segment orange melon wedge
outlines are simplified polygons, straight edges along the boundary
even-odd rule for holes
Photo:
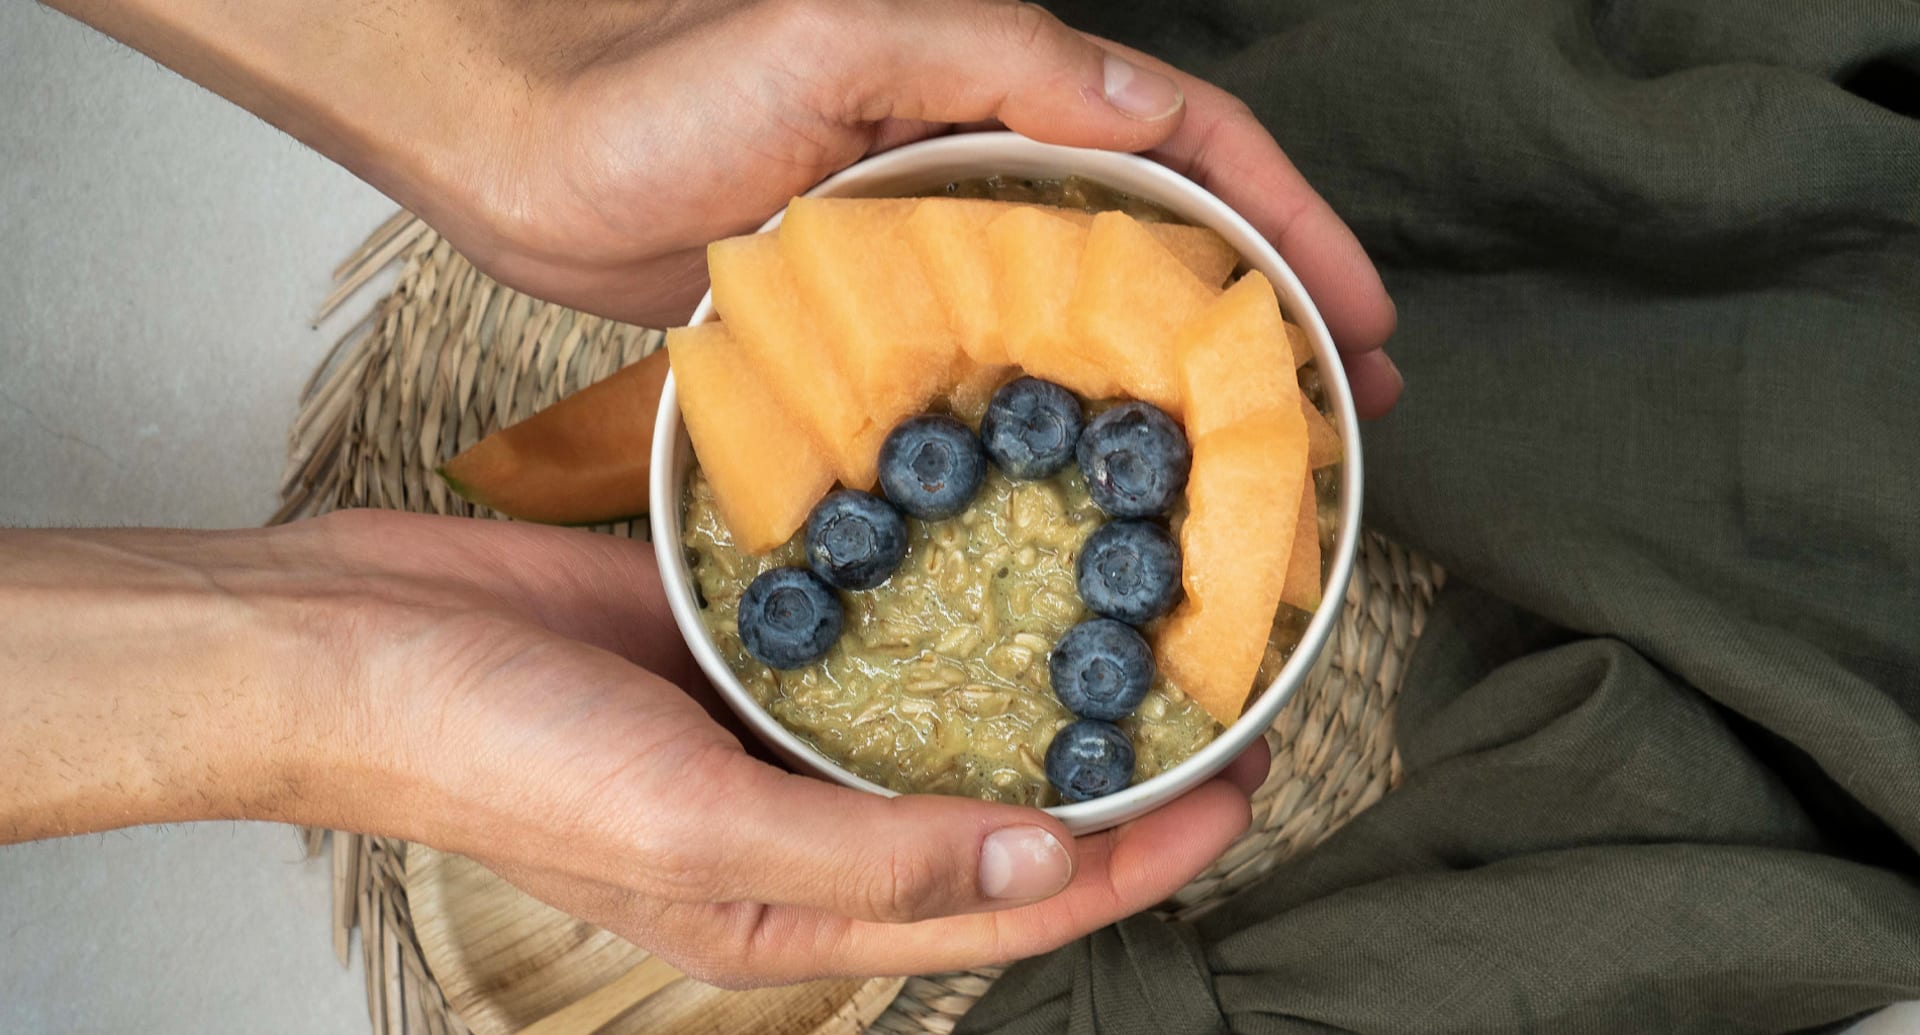
[[[1071,350],[1067,315],[1088,235],[1088,229],[1043,208],[1022,206],[1008,209],[988,224],[986,233],[994,271],[996,305],[1009,358],[1035,377],[1051,380],[1089,399],[1116,396],[1120,387],[1110,372]]]
[[[1295,527],[1295,536],[1280,597],[1284,603],[1309,612],[1316,610],[1322,602],[1322,580],[1318,509],[1313,477],[1308,476],[1303,481]]]
[[[986,226],[1004,210],[991,204],[967,204],[954,199],[930,199],[918,204],[904,222],[904,231],[954,329],[961,349],[978,364],[997,366],[1009,362],[994,298],[994,274],[986,240]]]
[[[811,310],[803,304],[795,278],[773,235],[763,233],[713,242],[707,250],[715,310],[731,329],[735,340],[772,392],[818,446],[831,457],[838,477],[850,487],[865,489],[875,484],[878,444],[867,450],[864,437],[871,437],[866,412]]]
[[[1314,351],[1303,329],[1293,322],[1286,322],[1287,341],[1293,355],[1293,364],[1296,370],[1314,358]]]
[[[1145,224],[1147,230],[1209,289],[1217,291],[1240,261],[1239,255],[1225,239],[1211,229],[1170,223]]]
[[[890,427],[901,417],[922,411],[928,401],[945,388],[960,342],[903,228],[914,203],[909,199],[842,199],[796,198],[789,206],[778,232],[779,243],[808,306],[835,347],[872,423]]]
[[[750,553],[763,553],[785,542],[801,527],[811,509],[834,482],[834,471],[825,454],[775,396],[763,372],[724,323],[712,323],[669,330],[666,341],[685,423],[694,449],[736,546]]]
[[[1302,393],[1299,404],[1306,425],[1308,448],[1308,462],[1311,469],[1317,470],[1339,461],[1343,455],[1343,446],[1338,433],[1327,418]]]
[[[966,421],[976,425],[983,416],[994,392],[1017,375],[1017,369],[1009,365],[993,366],[975,366],[965,370],[949,394],[949,404],[954,413]]]
[[[1124,393],[1179,416],[1184,401],[1174,351],[1174,337],[1181,327],[1197,318],[1215,294],[1141,224],[1122,212],[1101,212],[1092,221],[1068,313],[1069,347],[1085,360],[1111,373]]]
[[[1270,283],[1257,270],[1246,275],[1209,304],[1200,316],[1180,329],[1173,341],[1180,381],[1185,429],[1190,438],[1199,438],[1259,414],[1298,409],[1300,392],[1280,310]]]
[[[1305,429],[1297,411],[1280,411],[1256,416],[1196,439],[1187,494],[1189,511],[1180,531],[1185,597],[1156,635],[1155,651],[1158,664],[1178,686],[1224,725],[1238,717],[1253,686],[1285,582],[1296,535],[1299,487],[1307,477]]]
[[[449,486],[464,498],[521,520],[564,525],[591,525],[643,515],[648,509],[650,460],[654,423],[668,366],[667,352],[661,349],[517,423],[488,435],[438,469]]]

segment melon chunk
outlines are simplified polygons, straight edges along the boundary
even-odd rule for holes
[[[1212,291],[1218,291],[1227,276],[1239,263],[1238,253],[1218,234],[1210,229],[1174,223],[1143,223],[1145,229]],[[1085,227],[1090,227],[1097,215],[1083,210],[1034,206]],[[981,202],[980,204],[1011,204],[1003,202]]]
[[[684,422],[736,547],[751,553],[763,553],[785,542],[802,526],[812,508],[834,482],[834,471],[826,456],[775,397],[761,369],[724,324],[711,323],[668,331],[666,339]]]
[[[1322,580],[1318,506],[1313,477],[1309,475],[1304,481],[1299,501],[1299,513],[1296,520],[1294,541],[1281,594],[1283,602],[1308,612],[1316,610],[1322,601]]]
[[[1262,414],[1196,439],[1187,496],[1190,510],[1180,530],[1185,598],[1156,636],[1156,658],[1170,679],[1224,725],[1238,717],[1253,686],[1285,582],[1299,516],[1298,493],[1307,476],[1305,430],[1296,410]]]
[[[1013,207],[995,217],[986,230],[994,270],[996,302],[1009,358],[1033,376],[1053,381],[1087,398],[1107,398],[1118,393],[1118,384],[1108,371],[1070,350],[1067,314],[1089,230],[1039,207]]]
[[[989,204],[967,204],[954,199],[930,199],[918,204],[905,221],[905,233],[946,311],[961,348],[975,363],[996,366],[1007,364],[1008,358],[994,297],[994,273],[987,243],[986,226],[1005,209]]]
[[[992,395],[998,388],[1016,375],[1016,369],[1010,365],[987,366],[974,365],[957,376],[955,386],[949,394],[949,404],[954,413],[964,421],[977,426],[991,400]]]
[[[943,389],[958,349],[956,333],[905,232],[903,226],[915,203],[910,199],[840,199],[796,198],[789,206],[778,232],[779,247],[793,270],[802,295],[837,352],[872,422],[889,426],[908,414],[920,412],[931,398]]]
[[[839,478],[851,487],[865,489],[874,485],[875,458],[857,446],[870,427],[866,411],[810,309],[802,302],[794,276],[773,235],[760,234],[721,240],[708,246],[708,259],[715,309],[766,384],[822,451],[830,456]]]
[[[1069,346],[1083,358],[1112,374],[1126,395],[1150,402],[1178,417],[1183,401],[1174,348],[1174,337],[1180,328],[1197,318],[1214,294],[1140,223],[1122,212],[1103,212],[1093,218],[1068,314]]]
[[[521,520],[567,525],[590,525],[630,518],[648,510],[650,457],[655,419],[668,365],[667,352],[659,350],[520,422],[486,436],[438,470],[443,478],[460,496]]]
[[[1209,289],[1217,291],[1240,261],[1239,255],[1225,239],[1212,229],[1169,223],[1146,224],[1147,230]]]
[[[1299,388],[1277,300],[1267,279],[1257,271],[1249,273],[1209,304],[1199,317],[1182,328],[1175,337],[1175,352],[1180,376],[1185,428],[1190,438],[1198,438],[1260,414],[1298,409]]]
[[[1299,403],[1306,425],[1309,467],[1316,470],[1339,461],[1343,454],[1343,447],[1338,433],[1327,418],[1302,394]]]
[[[1314,350],[1302,327],[1288,321],[1285,327],[1288,344],[1292,352],[1294,368],[1298,369],[1314,358]]]

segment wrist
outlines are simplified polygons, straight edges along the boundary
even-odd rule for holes
[[[350,683],[314,638],[329,635],[306,594],[319,555],[306,535],[278,532],[112,532],[0,532],[0,655],[12,658],[0,695],[9,722],[0,732],[0,754],[18,762],[0,773],[0,842],[72,834],[146,823],[245,818],[315,823],[337,809],[341,791],[363,786],[371,775],[340,760],[365,756]]]

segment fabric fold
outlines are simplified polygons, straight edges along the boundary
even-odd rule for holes
[[[1243,97],[1370,250],[1401,310],[1392,352],[1409,385],[1397,412],[1365,430],[1369,521],[1450,569],[1397,705],[1405,784],[1331,838],[1187,927],[1138,918],[1011,971],[962,1024],[961,1033],[1208,1031],[1199,978],[1169,978],[1179,960],[1203,960],[1219,1016],[1233,1032],[1777,1032],[1826,1029],[1892,1001],[1920,998],[1920,405],[1920,4],[1904,0],[1815,5],[1794,0],[1323,0],[1072,3],[1053,5],[1072,23],[1178,59]]]

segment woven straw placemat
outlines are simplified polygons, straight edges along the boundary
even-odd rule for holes
[[[340,342],[306,388],[294,427],[278,522],[346,507],[375,507],[464,516],[499,517],[452,494],[434,473],[436,467],[489,432],[519,420],[657,348],[661,333],[577,313],[506,289],[477,271],[426,225],[403,212],[387,222],[335,272],[336,287],[321,315],[358,296],[380,272],[398,266],[398,282]],[[1397,784],[1400,770],[1392,736],[1394,701],[1407,657],[1443,576],[1438,566],[1375,534],[1365,535],[1343,615],[1312,674],[1266,735],[1274,756],[1271,774],[1254,799],[1254,823],[1246,835],[1164,907],[1169,916],[1197,916],[1300,851],[1311,847]],[[361,933],[370,1014],[379,1035],[468,1032],[451,1010],[422,957],[405,898],[405,842],[338,832],[332,835],[334,949],[345,966],[353,928]],[[994,968],[914,978],[871,1030],[902,1035],[945,1034],[1000,973]],[[610,534],[645,537],[643,522],[603,527]],[[303,834],[310,854],[325,850],[327,831]]]

